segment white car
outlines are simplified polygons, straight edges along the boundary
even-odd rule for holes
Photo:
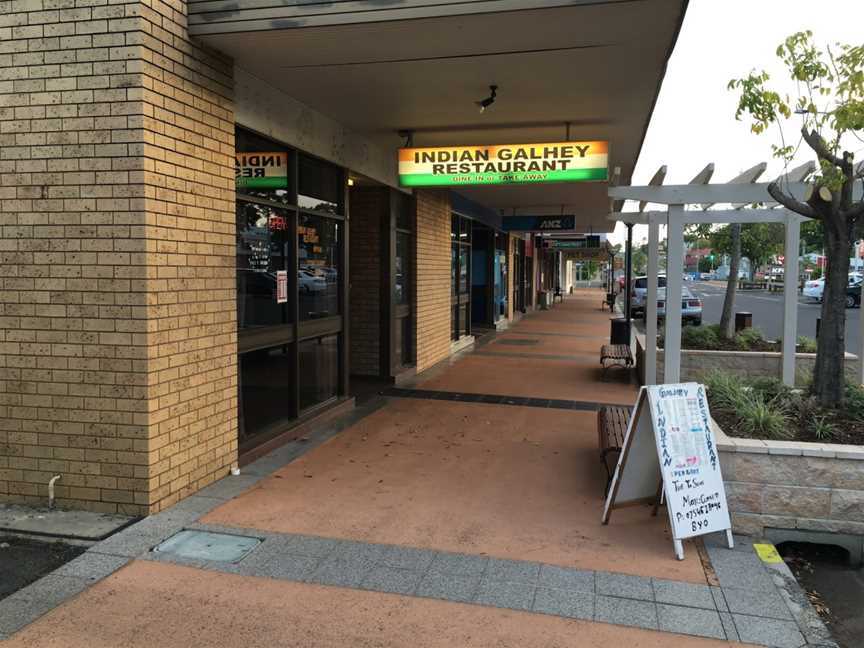
[[[808,298],[818,301],[821,301],[823,296],[825,282],[824,277],[819,279],[805,282],[803,290],[803,295]],[[864,277],[861,273],[853,272],[848,274],[847,286],[851,286],[861,282]]]
[[[703,301],[697,297],[686,287],[682,287],[682,293],[681,318],[685,323],[689,322],[699,326],[702,322],[703,308]],[[658,290],[657,314],[659,319],[664,319],[666,314],[666,289],[662,288]]]

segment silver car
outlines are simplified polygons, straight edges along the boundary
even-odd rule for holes
[[[686,287],[682,287],[682,298],[681,313],[682,321],[700,325],[702,321],[703,305],[702,300],[697,297]],[[658,290],[657,314],[659,319],[665,318],[666,310],[666,289],[662,288]]]
[[[635,278],[632,283],[631,296],[631,311],[634,316],[639,315],[644,316],[647,294],[647,286],[648,280],[647,276],[641,276]],[[666,285],[666,275],[658,275],[658,297],[659,295],[659,289],[665,289]]]

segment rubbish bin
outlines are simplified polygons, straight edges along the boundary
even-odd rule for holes
[[[610,318],[610,340],[611,344],[623,344],[630,345],[631,341],[630,328],[630,323],[626,318],[618,317]]]
[[[746,328],[752,328],[752,312],[735,312],[735,333],[739,332]]]
[[[538,291],[538,303],[541,310],[548,310],[550,306],[549,291]]]

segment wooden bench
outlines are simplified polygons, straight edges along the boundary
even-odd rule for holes
[[[600,363],[602,367],[603,377],[605,381],[607,370],[614,367],[629,369],[633,364],[633,359],[629,345],[623,344],[608,344],[601,347],[601,354]]]
[[[598,411],[598,418],[597,422],[601,462],[607,473],[606,493],[608,492],[621,451],[630,417],[630,408],[618,406],[603,406]]]

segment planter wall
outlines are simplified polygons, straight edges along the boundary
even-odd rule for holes
[[[713,351],[699,350],[681,350],[681,382],[698,381],[704,373],[714,370],[720,370],[752,377],[774,377],[779,378],[782,374],[782,354],[777,352]],[[803,378],[811,374],[815,363],[816,354],[798,353],[796,357],[796,373]],[[645,340],[644,335],[637,335],[637,365],[640,381],[644,385],[644,356]],[[858,357],[846,352],[845,371],[848,377],[854,381],[858,370]],[[657,374],[658,382],[663,382],[664,358],[660,350],[657,359]]]
[[[729,437],[714,423],[715,432],[734,532],[748,535],[771,535],[769,531],[776,529],[823,533],[844,534],[864,538],[864,447],[800,442],[767,441]]]

